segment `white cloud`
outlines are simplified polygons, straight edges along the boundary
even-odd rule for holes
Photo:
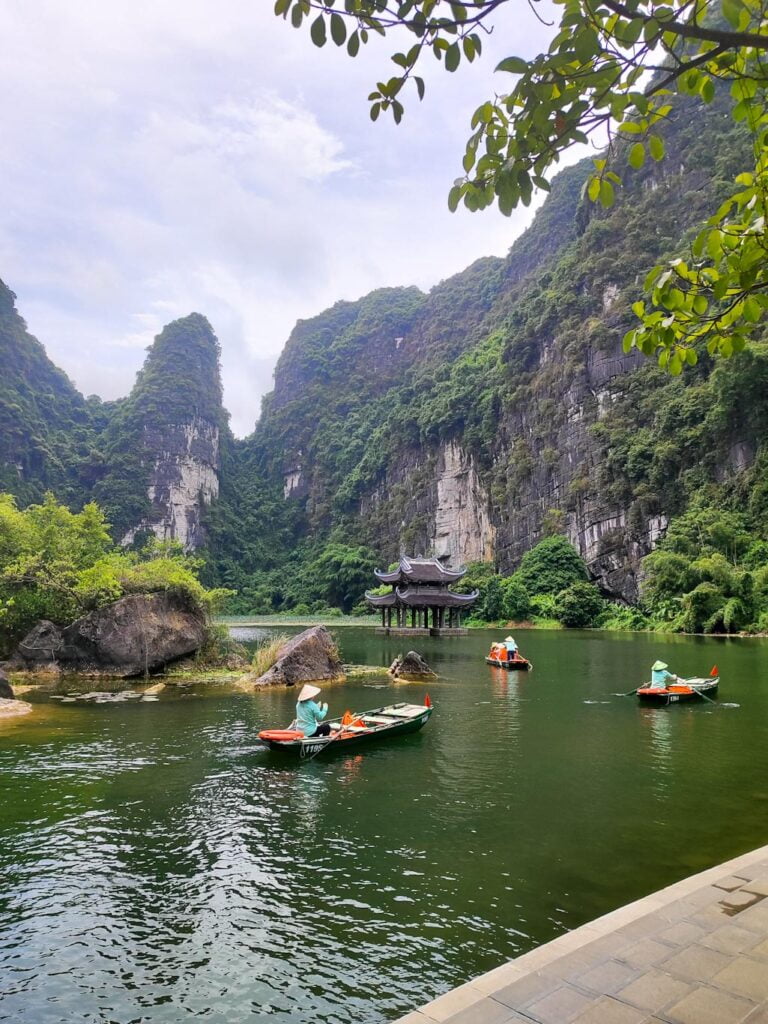
[[[402,126],[370,122],[365,95],[387,71],[389,42],[374,45],[354,62],[328,45],[323,51],[272,15],[270,3],[236,0],[146,0],[119,6],[88,0],[39,0],[33,6],[0,0],[5,55],[0,66],[0,174],[4,183],[4,215],[0,231],[0,275],[19,296],[20,310],[55,359],[84,391],[114,397],[127,392],[153,335],[169,320],[195,310],[209,317],[222,343],[225,397],[238,433],[251,430],[276,359],[296,319],[311,316],[341,298],[354,298],[381,285],[412,284],[427,288],[483,255],[504,253],[531,215],[523,210],[509,221],[494,213],[449,215],[444,197],[459,168],[471,110],[502,84],[493,80],[493,63],[508,52],[533,52],[542,47],[539,24],[522,25],[490,37],[486,59],[451,76],[428,65],[426,103],[410,102]]]

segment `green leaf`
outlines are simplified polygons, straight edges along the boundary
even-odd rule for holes
[[[528,68],[528,62],[519,57],[508,57],[503,60],[496,66],[495,70],[517,74],[523,74]]]
[[[338,46],[342,46],[346,39],[346,26],[344,18],[339,13],[333,12],[330,18],[330,31],[333,42]]]
[[[637,142],[630,149],[628,159],[630,164],[633,168],[638,169],[642,167],[645,161],[645,145],[641,142]]]
[[[315,46],[320,47],[324,46],[327,39],[324,16],[321,13],[313,22],[310,29],[310,36]]]
[[[350,36],[347,45],[347,51],[350,57],[355,57],[359,51],[360,45],[360,37],[357,31],[354,31]]]
[[[600,193],[600,187],[601,183],[599,178],[595,176],[590,179],[588,187],[588,196],[591,201],[596,201]]]
[[[648,144],[651,157],[656,161],[659,161],[663,159],[665,153],[665,149],[663,141],[658,135],[651,135],[648,140]]]
[[[599,194],[599,200],[603,208],[607,209],[613,206],[615,199],[613,185],[607,180],[600,181]]]
[[[699,87],[699,94],[705,103],[711,103],[715,95],[715,88],[714,83],[709,76],[703,78]]]
[[[461,51],[458,43],[454,43],[445,51],[445,66],[447,71],[454,72],[459,66],[461,58]]]

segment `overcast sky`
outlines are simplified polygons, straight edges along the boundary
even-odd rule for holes
[[[166,322],[195,310],[208,316],[222,344],[225,399],[236,434],[251,432],[277,357],[296,320],[314,315],[340,299],[354,299],[379,286],[416,284],[426,289],[484,255],[503,255],[531,217],[527,210],[508,219],[495,212],[449,214],[446,193],[458,174],[471,113],[484,99],[508,86],[509,76],[492,74],[495,62],[512,53],[528,55],[544,49],[548,35],[522,2],[507,5],[486,48],[486,58],[449,76],[430,56],[425,103],[410,99],[402,125],[370,121],[366,96],[378,79],[390,76],[391,41],[362,51],[355,61],[328,43],[323,50],[272,14],[273,0],[54,0],[0,0],[3,35],[0,116],[0,277],[17,293],[19,310],[54,360],[84,393],[112,398],[127,394],[151,340]]]

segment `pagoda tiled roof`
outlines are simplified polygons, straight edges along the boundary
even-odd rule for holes
[[[474,603],[479,595],[477,590],[469,594],[461,594],[455,593],[445,588],[439,589],[428,586],[412,586],[404,588],[396,587],[389,594],[377,595],[367,592],[365,598],[373,607],[382,608],[404,605],[408,607],[468,607]]]
[[[457,569],[450,569],[445,566],[436,558],[410,558],[403,556],[395,570],[384,572],[374,569],[374,574],[381,583],[398,584],[418,584],[422,583],[443,584],[449,584],[462,578],[466,572],[465,568]]]

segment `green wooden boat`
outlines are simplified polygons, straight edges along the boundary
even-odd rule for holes
[[[280,730],[262,730],[258,737],[271,749],[303,758],[314,756],[330,746],[339,751],[354,749],[371,742],[415,732],[421,729],[430,718],[433,708],[427,695],[424,705],[397,703],[356,714],[351,724],[343,724],[340,718],[329,721],[331,732],[327,737],[305,737],[301,731],[291,728]]]

